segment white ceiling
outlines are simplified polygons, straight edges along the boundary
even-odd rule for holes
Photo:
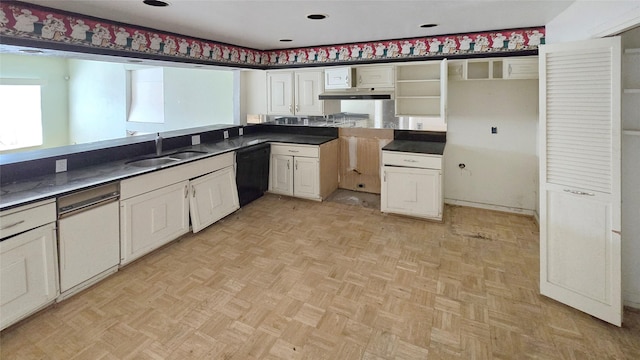
[[[574,0],[455,0],[443,1],[425,0],[419,1],[315,0],[290,0],[286,1],[264,0],[168,0],[170,6],[162,8],[147,6],[140,0],[27,0],[26,2],[116,21],[262,50],[311,46],[460,33],[546,25],[551,20],[569,6]],[[309,20],[305,16],[318,13],[329,15],[325,20]],[[423,29],[418,26],[427,23],[437,23],[438,27]],[[279,39],[293,39],[283,44]]]

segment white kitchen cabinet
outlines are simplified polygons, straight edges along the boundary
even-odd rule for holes
[[[502,79],[539,79],[538,70],[538,57],[536,56],[534,57],[515,57],[505,58],[503,61],[503,70]]]
[[[315,200],[322,200],[332,193],[337,187],[337,163],[338,144],[337,139],[319,146],[308,145],[272,144],[271,151],[269,191],[273,193]]]
[[[475,59],[467,60],[466,75],[464,78],[467,80],[482,80],[503,79],[503,59],[499,58],[494,59]]]
[[[190,213],[200,221],[194,232],[208,225],[203,225],[223,212],[231,213],[238,202],[237,191],[235,184],[234,153],[229,153],[219,155],[123,180],[120,185],[121,197],[120,205],[121,249],[121,264],[125,264],[175,239],[189,231],[189,215]],[[196,195],[204,195],[190,207],[191,179],[194,179]],[[225,192],[220,205],[213,196],[216,191]],[[209,178],[197,179],[204,175],[217,172],[221,172]],[[224,177],[217,179],[217,175]]]
[[[396,116],[417,116],[441,118],[444,123],[446,121],[447,88],[448,72],[447,59],[439,61],[434,61],[408,65],[397,65],[396,70],[395,95],[395,108]]]
[[[270,115],[312,115],[321,116],[327,114],[339,112],[339,102],[335,101],[325,101],[319,100],[319,96],[324,90],[323,72],[319,70],[307,71],[275,71],[267,73],[267,113]]]
[[[173,240],[189,231],[189,205],[188,196],[189,182],[186,180],[121,201],[121,264],[126,264]]]
[[[441,221],[443,209],[442,172],[442,157],[438,155],[432,155],[386,151],[382,151],[382,161],[383,165],[381,171],[381,211],[385,212],[412,216]]]
[[[235,180],[235,170],[230,166],[190,181],[190,209],[193,232],[197,232],[205,228],[238,209],[239,205],[237,190]]]
[[[351,67],[335,67],[331,68],[325,69],[324,74],[324,90],[349,89],[353,86],[353,74],[355,71],[355,69]]]
[[[386,65],[384,66],[361,66],[356,68],[356,84],[358,88],[373,88],[377,89],[384,88],[394,88],[394,67],[390,65]]]
[[[55,220],[56,216],[55,203],[51,200],[6,211],[0,214],[0,228],[3,239],[0,243],[0,330],[16,322],[54,302],[59,294],[57,252],[55,229]]]
[[[270,165],[270,172],[269,191],[274,193],[292,196],[294,195],[293,180],[293,170],[292,166],[293,160],[293,156],[276,154],[271,154]]]

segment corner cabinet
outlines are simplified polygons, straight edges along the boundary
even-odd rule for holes
[[[337,189],[338,181],[337,169],[338,153],[338,140],[333,140],[319,146],[315,145],[271,144],[271,152],[269,190],[272,193],[321,201]]]
[[[0,243],[0,330],[30,315],[54,302],[59,294],[57,252],[55,231],[56,209],[54,199],[44,202],[28,205],[0,213],[0,227],[2,239]]]
[[[396,116],[413,116],[441,118],[445,122],[446,116],[448,71],[447,60],[443,59],[442,61],[425,62],[420,64],[400,65],[396,65],[395,90],[395,110]]]
[[[327,113],[332,113],[339,112],[339,102],[335,101],[330,101],[326,102],[319,99],[319,94],[324,91],[324,86],[323,71],[315,71],[273,71],[267,72],[267,113],[270,115],[281,115],[285,116],[304,115],[312,115],[321,116]]]
[[[121,264],[126,264],[168,243],[189,232],[189,215],[191,215],[193,226],[193,232],[197,232],[239,208],[237,189],[235,185],[234,153],[228,153],[195,161],[124,180],[121,183],[120,219],[121,243]]]
[[[381,185],[381,212],[400,214],[433,220],[442,221],[443,215],[442,164],[442,156],[390,151],[382,150]]]

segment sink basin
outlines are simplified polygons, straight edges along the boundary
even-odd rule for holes
[[[152,158],[148,159],[134,160],[126,163],[129,165],[140,167],[149,167],[162,165],[178,161],[178,159],[175,159],[166,157],[163,157],[159,158]]]
[[[203,151],[181,151],[183,152],[179,152],[172,154],[168,155],[169,158],[174,159],[187,159],[199,156],[207,153]]]

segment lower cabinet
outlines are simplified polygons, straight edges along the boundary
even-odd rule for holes
[[[121,201],[121,264],[125,264],[173,240],[189,231],[189,202],[188,198],[189,182],[185,181]]]
[[[337,189],[338,181],[337,171],[338,158],[337,160],[338,141],[334,140],[319,146],[308,145],[272,144],[271,149],[270,168],[269,191],[273,193],[321,201]]]
[[[383,165],[381,171],[382,180],[381,195],[381,211],[386,212],[412,216],[441,221],[443,208],[442,176],[441,169],[441,156],[432,156],[419,154],[391,152],[383,151]]]
[[[54,301],[59,293],[57,281],[57,256],[55,230],[54,222],[6,239],[0,242],[0,330],[12,324],[46,306]]]
[[[193,232],[197,232],[203,229],[240,208],[235,181],[235,172],[231,166],[195,179],[190,181],[190,209]]]
[[[191,214],[193,231],[197,232],[226,216],[239,208],[234,166],[234,153],[228,153],[134,177],[122,181],[120,187],[121,192],[120,213],[121,265],[128,263],[172,241],[189,231],[189,219]]]

